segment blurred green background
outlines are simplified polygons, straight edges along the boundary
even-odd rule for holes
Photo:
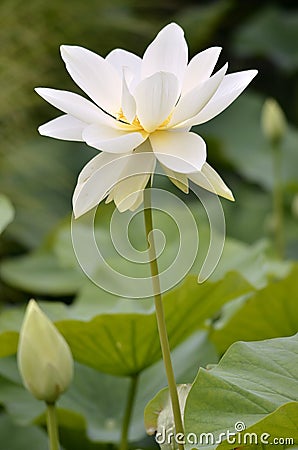
[[[197,2],[172,0],[144,1],[103,0],[44,2],[40,0],[31,0],[25,3],[17,0],[2,0],[0,7],[0,37],[1,47],[0,70],[1,137],[0,160],[0,191],[8,196],[16,208],[16,219],[7,231],[0,251],[5,252],[8,239],[22,249],[36,247],[57,221],[71,211],[71,195],[79,169],[96,152],[82,144],[61,142],[38,136],[37,129],[39,125],[57,116],[59,112],[38,97],[33,90],[37,86],[71,90],[77,89],[65,69],[59,53],[60,44],[75,44],[84,46],[104,56],[114,47],[122,47],[141,55],[146,47],[163,25],[174,20],[184,28],[191,56],[208,46],[219,45],[223,47],[219,65],[229,61],[229,72],[257,67],[259,75],[241,98],[224,113],[209,124],[196,129],[206,139],[208,146],[208,160],[216,167],[235,194],[237,202],[233,205],[225,205],[227,212],[228,232],[250,243],[270,233],[270,191],[272,187],[272,170],[269,150],[260,130],[260,114],[264,99],[269,96],[276,98],[282,106],[291,125],[284,143],[284,176],[287,209],[291,217],[291,204],[297,188],[296,129],[298,118],[297,46],[298,32],[298,15],[295,2],[277,1],[250,2],[227,0]],[[297,225],[297,217],[289,222],[289,253],[295,253],[293,246],[297,247],[292,228]]]
[[[241,97],[217,118],[195,130],[204,137],[208,146],[208,159],[235,194],[236,203],[223,200],[227,226],[227,249],[220,267],[218,278],[231,269],[237,269],[255,287],[264,290],[269,279],[286,274],[286,266],[276,259],[274,247],[274,225],[272,192],[274,184],[272,151],[261,130],[261,111],[266,98],[273,97],[279,102],[288,120],[288,125],[282,144],[282,182],[285,220],[286,262],[298,259],[298,49],[298,9],[295,1],[261,1],[119,0],[54,0],[47,2],[40,0],[2,0],[0,4],[0,116],[1,135],[0,156],[0,193],[7,197],[0,201],[1,227],[10,222],[0,239],[0,298],[3,314],[0,318],[0,335],[6,338],[0,342],[0,356],[9,356],[16,344],[17,335],[4,336],[4,332],[19,329],[20,317],[16,320],[9,315],[16,305],[22,305],[30,297],[72,303],[74,299],[89,302],[95,295],[75,262],[70,241],[69,224],[72,194],[79,171],[96,152],[84,144],[59,141],[39,136],[37,126],[61,114],[35,94],[34,87],[49,87],[79,92],[66,71],[59,53],[60,44],[71,44],[84,46],[104,56],[113,48],[120,47],[141,55],[160,29],[174,20],[184,28],[191,56],[210,46],[217,45],[223,47],[218,67],[229,61],[229,72],[248,69],[259,69],[259,74]],[[4,406],[0,418],[0,450],[19,450],[27,439],[27,446],[41,450],[45,448],[44,436],[39,428],[14,428],[11,417],[19,424],[25,423],[24,410],[31,407],[30,401],[8,384],[6,378],[15,380],[10,364],[7,360],[0,368],[0,403]],[[102,438],[97,428],[97,416],[92,418],[95,431],[90,440],[67,428],[76,416],[66,417],[63,435],[65,449],[88,449],[115,448],[91,443]],[[294,332],[292,328],[281,331],[277,328],[267,334],[246,336],[246,327],[234,326],[231,339],[226,330],[213,339],[220,354],[236,339],[272,337]],[[79,369],[81,379],[77,381],[77,390],[82,389],[84,377],[92,379],[91,369],[83,365]],[[119,379],[101,375],[100,383],[93,388],[103,390],[104,382],[118,387]],[[292,298],[298,305],[295,275],[289,282]],[[111,209],[104,206],[101,212],[106,225]],[[62,309],[52,314],[54,319],[66,318]],[[275,288],[269,285],[266,298],[271,299]],[[215,359],[212,352],[202,360],[202,364]],[[32,417],[38,416],[39,410],[32,406]],[[91,416],[93,395],[90,387],[90,412]],[[5,442],[13,437],[14,441],[9,448]],[[22,400],[14,403],[14,392]],[[107,429],[113,430],[113,423],[107,422]],[[177,193],[170,183],[166,187]],[[288,288],[286,283],[281,292]]]

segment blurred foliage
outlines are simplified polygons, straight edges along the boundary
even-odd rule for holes
[[[78,172],[96,152],[83,144],[51,140],[37,135],[37,127],[58,114],[34,93],[34,87],[40,86],[71,90],[77,89],[66,71],[59,55],[60,44],[75,44],[87,47],[104,56],[113,48],[122,47],[141,55],[148,44],[164,24],[175,21],[184,27],[191,55],[209,46],[220,45],[223,49],[219,64],[230,61],[229,72],[252,68],[259,68],[259,74],[247,92],[219,117],[195,130],[205,138],[208,146],[208,160],[220,173],[235,195],[236,203],[222,201],[227,223],[227,239],[222,259],[211,279],[201,286],[194,281],[208,247],[208,234],[201,207],[185,196],[200,225],[201,251],[188,279],[165,298],[174,354],[174,364],[179,382],[192,382],[199,366],[215,363],[233,342],[287,336],[297,331],[297,265],[291,261],[298,258],[298,216],[297,209],[298,187],[298,84],[297,71],[298,5],[290,1],[238,2],[234,0],[201,1],[187,0],[95,0],[83,1],[2,0],[0,4],[0,80],[1,84],[0,213],[1,244],[0,285],[1,300],[0,333],[0,450],[21,450],[25,444],[34,450],[46,449],[47,439],[44,430],[43,405],[31,398],[20,384],[14,357],[25,301],[32,296],[46,301],[41,305],[68,339],[77,360],[75,382],[59,405],[63,450],[110,450],[117,447],[131,372],[140,372],[140,383],[130,432],[131,448],[154,449],[153,439],[145,438],[142,417],[144,406],[165,384],[150,299],[143,302],[120,299],[99,290],[87,279],[76,261],[70,239],[71,196]],[[272,214],[273,168],[271,148],[262,133],[260,123],[262,106],[268,95],[278,100],[289,122],[282,148],[282,180],[287,249],[285,261],[275,260],[273,247],[274,221]],[[101,206],[98,231],[111,258],[107,237],[111,206]],[[161,222],[169,233],[169,256],[173,254],[175,233],[161,217]],[[144,233],[137,230],[132,237],[133,243],[144,245]],[[107,365],[114,351],[117,362],[112,368]],[[95,341],[102,353],[94,358]],[[177,190],[163,181],[163,188]],[[194,389],[194,403],[198,397]]]
[[[13,221],[14,215],[14,209],[11,203],[7,197],[3,195],[0,194],[0,234],[5,229],[7,225]]]
[[[240,30],[236,35],[237,39],[234,40],[233,47],[238,54],[244,56],[255,56],[266,59],[273,62],[279,68],[291,73],[296,73],[298,66],[298,59],[296,42],[297,40],[298,16],[290,11],[282,11],[277,7],[272,5],[257,12]]]

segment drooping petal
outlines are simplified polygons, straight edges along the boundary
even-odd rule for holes
[[[191,173],[195,171],[201,170],[202,166],[206,160],[206,145],[203,139],[198,135],[194,133],[188,132],[159,131],[150,135],[149,137],[154,153],[157,158],[163,165],[176,172],[185,173]]]
[[[199,114],[185,122],[184,126],[185,125],[196,125],[204,123],[208,121],[219,114],[229,106],[243,91],[256,75],[258,71],[256,70],[246,70],[248,71],[243,71],[226,75],[223,80],[218,89],[214,95],[204,108],[199,112]]]
[[[144,190],[151,175],[154,171],[156,163],[156,159],[153,152],[145,153],[140,153],[136,152],[128,159],[130,160],[121,173],[119,181],[113,190],[113,199],[119,211],[122,212],[132,208],[140,201],[140,191]]]
[[[168,126],[173,127],[179,123],[183,124],[184,121],[192,117],[197,115],[200,111],[208,102],[215,93],[222,81],[224,77],[227,70],[228,65],[227,63],[224,67],[211,77],[197,87],[188,92],[185,96],[180,99],[176,107],[175,107],[173,115]]]
[[[108,204],[112,202],[113,200],[113,188],[108,195],[105,201],[105,204]]]
[[[106,114],[90,101],[79,95],[71,92],[66,91],[47,88],[36,88],[35,91],[43,98],[48,102],[65,113],[69,114],[86,123],[110,123],[114,120],[110,116]]]
[[[135,100],[128,87],[125,74],[126,71],[124,67],[123,71],[122,90],[122,102],[121,100],[123,114],[130,123],[133,121],[136,115],[136,104]]]
[[[232,201],[234,201],[233,195],[230,189],[226,185],[217,172],[206,162],[202,167],[201,171],[188,175],[189,179],[198,185],[207,190],[223,197]]]
[[[76,218],[86,213],[98,204],[106,197],[117,181],[123,169],[129,160],[123,155],[120,156],[103,152],[88,163],[83,169],[78,179],[78,182],[73,195],[73,210]]]
[[[101,152],[90,160],[83,168],[79,174],[77,181],[77,185],[83,185],[93,174],[94,173],[99,169],[112,161],[120,157],[118,155],[110,153]]]
[[[213,71],[219,57],[221,51],[221,47],[211,47],[199,53],[192,58],[186,69],[183,84],[182,91],[182,95],[184,95],[209,78]]]
[[[188,179],[186,174],[175,172],[169,169],[165,166],[161,164],[163,170],[172,183],[186,194],[189,192]]]
[[[143,203],[144,199],[144,190],[140,190],[135,197],[135,201],[134,203],[130,205],[129,209],[130,211],[134,211]]]
[[[180,88],[181,87],[188,60],[188,47],[184,37],[184,33],[181,27],[174,23],[171,23],[161,30],[153,41],[148,47],[145,52],[143,58],[141,77],[143,79],[148,77],[158,72],[169,72],[175,75],[178,80]]]
[[[141,131],[139,132],[132,132],[124,131],[106,126],[102,125],[97,125],[93,124],[85,128],[83,132],[83,138],[88,145],[97,149],[101,150],[105,152],[114,153],[127,153],[138,147],[141,143],[145,141],[148,136],[148,134]]]
[[[133,194],[135,201],[130,203],[130,207],[126,209],[128,209],[131,211],[135,211],[142,203],[144,199],[144,191],[142,190],[138,191]],[[114,190],[112,190],[108,196],[105,202],[107,204],[113,201],[114,201]]]
[[[126,67],[131,75],[129,82],[129,86],[131,81],[133,85],[134,85],[140,81],[142,59],[138,56],[132,53],[122,49],[113,50],[106,56],[106,60],[116,69],[122,78],[123,67]]]
[[[137,108],[137,115],[140,122],[146,131],[151,132],[153,131],[165,121],[171,113],[179,95],[178,85],[178,81],[174,74],[163,72],[159,72],[141,81],[135,91],[135,97]]]
[[[113,199],[117,208],[121,213],[129,209],[132,210],[135,205],[139,206],[139,202],[143,197],[141,193],[145,188],[151,175],[149,174],[142,175],[136,175],[119,182],[116,187],[113,191]]]
[[[110,63],[100,56],[84,48],[76,46],[69,46],[63,45],[61,48],[61,54],[69,73],[77,85],[99,106],[104,110],[114,115],[119,111],[121,99],[121,76],[118,75],[117,71]]]
[[[64,115],[50,121],[45,124],[41,125],[38,130],[41,135],[63,140],[78,141],[83,141],[82,134],[84,128],[89,125],[69,115]]]

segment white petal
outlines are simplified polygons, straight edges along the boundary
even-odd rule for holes
[[[123,70],[122,91],[122,102],[121,100],[123,114],[130,123],[133,121],[136,115],[136,103],[134,98],[130,92],[128,87],[127,84],[125,74],[125,67]]]
[[[156,161],[154,154],[152,152],[148,153],[135,153],[129,158],[129,162],[121,173],[120,179],[113,190],[113,199],[119,211],[122,212],[133,208],[140,200],[140,191],[144,190],[152,173],[154,172]]]
[[[175,172],[169,169],[165,166],[161,164],[163,170],[172,183],[181,190],[185,193],[189,193],[188,179],[186,174],[182,174],[177,172]]]
[[[234,201],[233,195],[230,189],[226,185],[217,172],[206,162],[202,167],[201,171],[188,175],[189,179],[198,185],[207,190],[230,200]]]
[[[115,49],[106,56],[106,60],[115,67],[121,77],[122,77],[122,71],[123,67],[128,68],[130,73],[132,76],[130,81],[134,84],[138,83],[140,81],[140,77],[142,60],[140,57],[132,53],[122,49]]]
[[[99,106],[104,110],[114,115],[120,110],[121,94],[121,78],[114,67],[102,57],[84,48],[76,46],[67,46],[63,45],[61,48],[61,54],[69,73],[78,86]]]
[[[184,95],[191,90],[209,78],[213,71],[219,57],[221,51],[221,47],[211,47],[199,53],[192,58],[186,69],[183,84],[182,91],[182,95]]]
[[[106,153],[102,153],[91,160],[83,169],[78,179],[78,183],[73,194],[73,210],[76,218],[84,214],[102,201],[107,196],[109,192],[115,185],[123,169],[129,160],[124,156],[114,155]]]
[[[144,175],[136,175],[132,177],[126,179],[118,183],[116,187],[113,191],[113,199],[117,208],[121,213],[129,209],[132,210],[140,204],[140,200],[144,198],[139,196],[145,188],[151,175],[149,174]]]
[[[179,92],[178,87],[178,80],[173,74],[164,72],[159,72],[141,81],[135,91],[135,98],[137,106],[137,115],[140,122],[146,131],[152,132],[166,120],[172,111],[178,97]]]
[[[87,124],[71,116],[67,115],[63,115],[50,121],[45,124],[40,126],[38,130],[41,135],[64,140],[79,141],[83,141],[82,133]]]
[[[162,29],[146,50],[143,57],[142,71],[141,75],[142,79],[146,78],[155,73],[160,71],[169,72],[175,75],[178,80],[180,88],[182,83],[188,60],[188,48],[184,37],[184,33],[181,27],[174,23],[171,23]]]
[[[142,190],[145,180],[143,176],[145,175],[149,177],[154,169],[156,161],[152,152],[148,153],[133,153],[119,156],[102,153],[94,162],[95,171],[87,178],[85,182],[77,184],[73,197],[73,206],[75,217],[79,217],[101,202],[110,192],[109,199],[116,197],[115,201],[119,202],[119,207],[121,211],[125,204],[127,209],[133,206],[139,200],[138,197],[133,195],[126,199],[126,195]],[[115,195],[114,189],[118,182],[122,182],[123,193],[120,189]],[[83,179],[90,173],[91,167],[89,166],[84,175],[80,175],[79,179]],[[135,177],[142,175],[142,179],[137,178],[137,183]],[[132,177],[135,181],[132,183],[130,178],[126,177]]]
[[[257,70],[247,70],[249,71],[244,71],[227,75],[224,78],[218,89],[214,95],[204,108],[199,112],[199,114],[183,124],[192,125],[197,125],[208,121],[219,114],[224,110],[238,97],[257,74]]]
[[[146,165],[149,166],[146,171],[150,174],[151,170],[151,176],[153,179],[154,168],[155,170],[156,161],[155,157],[152,151],[152,148],[148,139],[144,143],[139,146],[133,154],[134,155],[142,153],[147,154],[144,156],[138,156],[137,162],[140,170],[143,172]],[[138,191],[134,197],[135,201],[134,204],[131,200],[129,209],[133,211],[143,202],[143,191]],[[105,203],[109,203],[114,200],[114,195],[117,189],[117,184],[110,192],[107,198]],[[127,177],[128,170],[126,169],[122,173],[120,179],[125,173]],[[131,156],[129,160],[130,162],[129,164],[131,168],[131,162],[135,156]],[[141,161],[142,157],[144,159]]]
[[[160,131],[150,135],[150,141],[155,155],[161,163],[173,171],[183,173],[190,173],[196,171],[201,170],[202,166],[206,160],[206,145],[203,139],[197,134],[189,132],[182,132]]]
[[[130,211],[134,211],[143,203],[144,197],[144,190],[140,190],[135,196],[135,201],[134,203],[130,205],[129,209]]]
[[[176,107],[175,107],[173,115],[169,124],[168,125],[169,128],[181,123],[190,118],[198,114],[200,111],[208,102],[215,93],[223,79],[227,70],[228,65],[227,63],[224,67],[211,77],[197,87],[188,92],[185,96],[180,99]]]
[[[80,185],[84,184],[93,173],[100,168],[114,160],[119,158],[119,155],[109,153],[101,152],[90,160],[83,168],[80,173],[78,177],[77,184]]]
[[[123,131],[106,126],[102,125],[90,125],[86,127],[83,133],[83,138],[88,145],[97,149],[101,150],[105,152],[114,153],[126,153],[131,151],[137,147],[146,140],[148,134],[140,132],[133,132]]]
[[[129,208],[125,208],[128,209],[131,211],[135,211],[143,202],[144,198],[144,191],[142,190],[139,191],[132,194],[133,198],[136,201],[132,202],[132,200],[129,205]],[[114,199],[114,193],[113,189],[105,202],[107,204],[113,201]]]
[[[111,203],[113,200],[113,188],[109,193],[109,194],[106,199],[105,202],[105,204]]]
[[[95,105],[88,100],[81,96],[77,94],[71,92],[47,88],[36,88],[35,91],[43,98],[52,105],[64,112],[73,116],[77,118],[86,123],[109,123],[114,120],[102,111]]]

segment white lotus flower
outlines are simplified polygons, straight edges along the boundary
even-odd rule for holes
[[[87,94],[91,101],[71,92],[44,88],[35,89],[38,94],[65,114],[39,127],[40,134],[64,140],[83,141],[102,152],[86,165],[79,177],[73,200],[74,212],[76,216],[82,215],[108,196],[108,201],[114,200],[119,210],[134,209],[143,201],[143,190],[155,170],[156,159],[160,162],[165,172],[176,185],[187,191],[189,180],[233,201],[232,193],[219,176],[206,161],[206,145],[202,137],[190,131],[191,127],[208,121],[219,114],[235,100],[257,74],[257,70],[249,70],[226,75],[227,64],[212,75],[221,50],[219,47],[213,47],[199,53],[188,63],[188,50],[183,31],[177,24],[171,23],[162,29],[145,51],[143,58],[121,49],[113,50],[104,58],[86,49],[76,46],[61,46],[61,54],[69,73],[78,86]],[[140,164],[139,153],[147,154]]]

